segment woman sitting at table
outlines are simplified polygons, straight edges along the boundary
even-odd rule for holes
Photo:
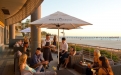
[[[71,46],[70,51],[66,59],[65,60],[64,64],[62,64],[66,66],[64,66],[66,69],[68,62],[69,64],[69,56],[74,56],[76,54],[76,50]]]
[[[96,49],[95,51],[94,49],[94,59],[93,68],[97,69],[95,70],[98,71],[99,67],[99,57],[101,56],[100,51]]]
[[[114,75],[111,67],[107,58],[103,56],[99,57],[99,63],[100,67],[98,73],[98,75]]]
[[[24,54],[20,56],[19,61],[20,71],[22,74],[22,71],[26,70],[31,72],[32,73],[36,73],[34,74],[39,73],[39,75],[41,75],[42,73],[42,75],[46,72],[40,72],[40,69],[43,67],[41,66],[36,70],[30,67],[26,64],[27,59],[27,55],[25,54]],[[48,71],[47,70],[46,75],[55,75],[57,73]],[[46,64],[46,63],[45,62],[45,64]]]

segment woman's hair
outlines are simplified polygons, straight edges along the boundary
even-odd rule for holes
[[[99,59],[102,63],[102,67],[107,68],[111,67],[110,66],[108,62],[108,59],[106,57],[102,56],[100,57],[99,58]]]
[[[62,40],[66,40],[65,36],[64,38],[63,36]]]
[[[25,35],[24,40],[24,42],[28,42],[28,39]]]
[[[22,54],[19,59],[19,65],[20,65],[26,62],[27,58],[27,55],[26,54]]]
[[[26,52],[27,49],[24,45],[23,52]]]
[[[75,51],[75,49],[72,45],[71,48],[73,48],[73,51]]]
[[[96,49],[96,50],[93,51],[97,54],[95,55],[99,57],[101,56],[100,51]]]
[[[55,34],[53,40],[57,40],[56,36]]]

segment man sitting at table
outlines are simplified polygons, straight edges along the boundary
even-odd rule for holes
[[[38,47],[34,55],[31,60],[30,66],[35,69],[40,69],[41,65],[45,64],[49,64],[48,63],[47,61],[44,61],[44,59],[41,53],[40,47],[39,49]],[[40,71],[40,72],[44,71],[43,66],[41,70]]]
[[[63,37],[62,39],[62,43],[60,45],[60,50],[59,57],[59,61],[58,70],[61,64],[64,64],[65,60],[65,58],[67,58],[68,53],[67,55],[68,49],[68,44],[66,42],[66,38]]]

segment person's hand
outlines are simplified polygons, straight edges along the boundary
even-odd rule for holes
[[[48,61],[43,61],[42,64],[48,64]]]
[[[62,52],[62,49],[60,49],[60,52]]]
[[[46,61],[45,60],[45,64],[48,64],[50,62]]]
[[[38,63],[38,66],[42,65],[42,63]]]
[[[46,48],[50,48],[50,46],[43,46]]]

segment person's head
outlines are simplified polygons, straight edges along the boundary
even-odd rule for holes
[[[50,40],[50,35],[48,33],[46,36],[46,40]]]
[[[100,57],[101,55],[99,50],[95,49],[94,52],[94,56]]]
[[[41,48],[37,48],[36,51],[36,55],[40,55],[41,53]]]
[[[64,36],[62,39],[62,43],[63,43],[67,40],[66,39]]]
[[[108,68],[109,66],[108,59],[106,57],[102,56],[100,57],[99,58],[99,65],[105,68]]]
[[[57,39],[56,36],[55,34],[53,40],[56,40]]]
[[[70,49],[71,51],[75,51],[75,50],[73,46],[71,46]]]
[[[27,57],[27,55],[26,54],[22,54],[19,59],[19,65],[26,63]]]
[[[89,63],[87,64],[88,68],[91,68],[91,64]]]

